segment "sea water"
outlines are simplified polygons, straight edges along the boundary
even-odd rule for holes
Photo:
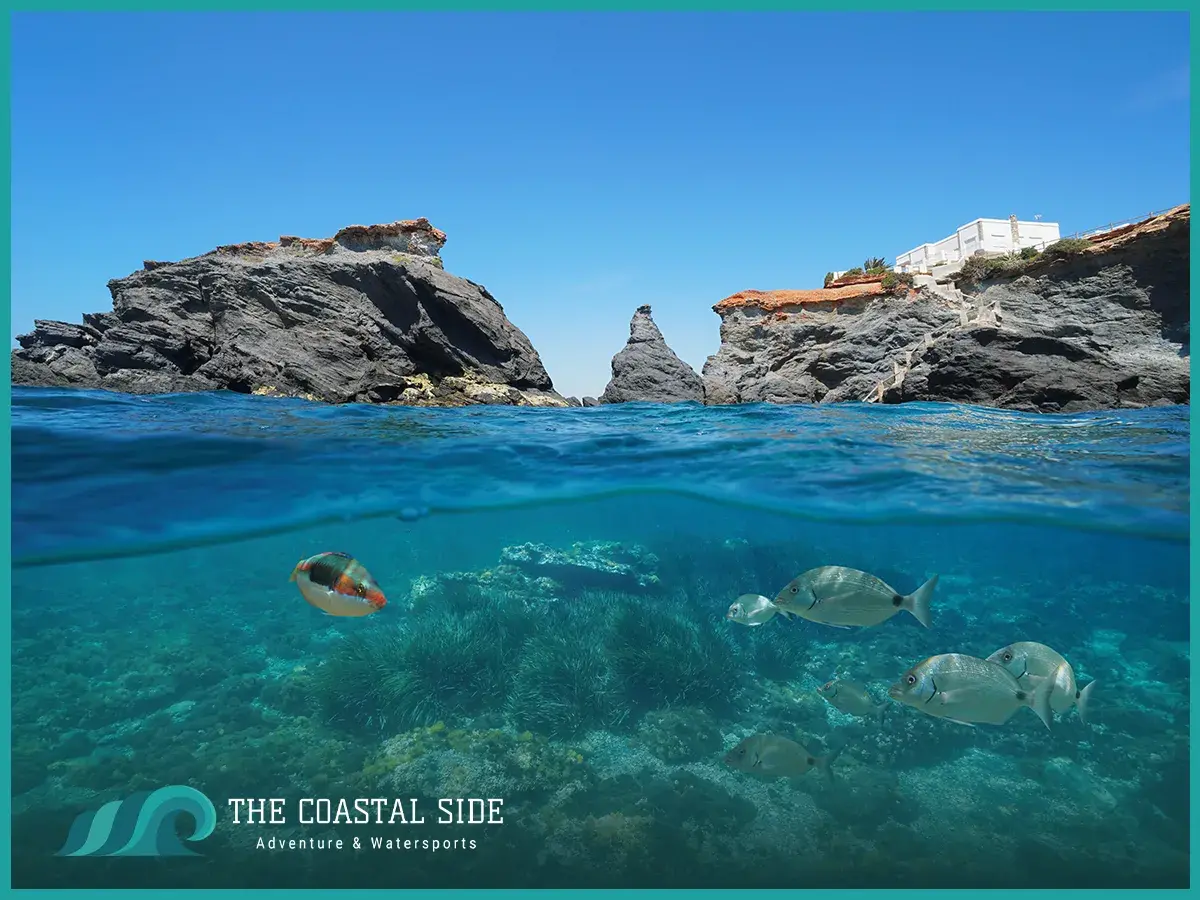
[[[15,388],[12,430],[13,883],[18,887],[1116,887],[1187,886],[1189,726],[1188,409],[1184,407],[1042,416],[941,404],[723,407],[627,405],[586,409],[338,407],[226,393],[138,397],[101,392]],[[1094,680],[1086,723],[1072,707],[1049,730],[1027,709],[1000,726],[965,727],[888,700],[886,688],[922,658],[949,651],[984,656],[1018,639],[1045,642],[1069,659],[1081,687]],[[931,629],[903,611],[876,628],[843,630],[779,616],[753,629],[724,618],[739,594],[775,595],[795,575],[822,564],[862,568],[906,594],[937,573]],[[382,586],[388,605],[367,618],[332,618],[306,603],[289,577],[298,561],[327,550],[353,554]],[[723,758],[742,738],[763,731],[797,740],[817,758],[841,745],[830,771],[777,780],[731,769]],[[815,690],[833,676],[860,681],[886,709],[881,721],[836,711]],[[145,821],[174,835],[151,853],[182,846],[197,855],[152,860],[120,858],[141,804]],[[90,844],[69,838],[74,822],[110,802],[129,811]],[[176,816],[164,789],[198,803]]]

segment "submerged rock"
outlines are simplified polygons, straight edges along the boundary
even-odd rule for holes
[[[12,354],[13,384],[102,388],[134,393],[217,390],[299,397],[336,403],[359,402],[436,406],[486,404],[564,406],[534,348],[485,288],[444,271],[438,254],[447,237],[424,219],[380,225],[346,227],[327,240],[281,237],[279,241],[225,245],[203,255],[173,263],[147,261],[142,271],[109,282],[113,311],[86,315],[84,325],[39,320]]]
[[[612,360],[612,377],[600,399],[601,403],[645,402],[668,403],[693,401],[704,402],[704,388],[702,379],[671,350],[651,316],[651,306],[643,305],[637,309],[630,323],[630,336],[626,345]]]
[[[628,548],[616,542],[583,542],[573,544],[568,551],[555,550],[543,544],[530,543],[504,548],[501,554],[502,563],[512,566],[531,576],[548,578],[562,585],[570,592],[591,588],[606,588],[616,590],[643,590],[657,586],[659,580],[656,571],[658,559],[640,548]]]
[[[1061,412],[1185,403],[1190,399],[1190,317],[1189,262],[1190,206],[1185,205],[1141,224],[1014,265],[964,291],[928,280],[913,290],[889,291],[878,281],[807,291],[745,291],[724,299],[713,308],[721,317],[721,348],[703,366],[707,404],[755,402],[794,403],[943,401],[1043,412]]]
[[[543,544],[529,543],[503,548],[499,564],[479,572],[447,572],[419,576],[411,582],[409,596],[414,608],[449,599],[455,604],[471,608],[481,596],[500,594],[520,598],[523,603],[535,606],[577,596],[589,590],[640,593],[659,587],[658,558],[640,546],[598,541],[576,543],[566,550],[553,549]]]

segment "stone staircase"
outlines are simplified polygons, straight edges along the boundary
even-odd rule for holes
[[[942,338],[956,330],[973,326],[999,326],[1003,318],[998,300],[978,307],[953,285],[939,285],[929,276],[917,276],[913,286],[926,289],[958,312],[958,321],[951,321],[925,334],[921,339],[902,349],[892,361],[892,374],[877,382],[875,386],[861,401],[871,403],[882,402],[886,391],[894,387],[899,387],[912,367],[914,358],[918,352],[930,348]]]

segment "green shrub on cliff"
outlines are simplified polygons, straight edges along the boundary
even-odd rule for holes
[[[903,295],[913,287],[914,283],[914,276],[910,273],[887,272],[881,282],[881,286],[884,292],[894,295]]]
[[[1045,250],[1040,252],[1034,247],[1023,248],[1019,253],[996,257],[971,257],[967,259],[957,276],[956,281],[960,286],[969,286],[978,284],[989,279],[1001,277],[1016,277],[1028,271],[1041,259],[1053,260],[1066,258],[1082,252],[1092,245],[1088,240],[1076,238],[1066,238],[1048,246]]]
[[[842,279],[860,276],[864,274],[864,270],[858,267],[854,267],[842,273],[839,280]]]
[[[824,287],[828,287],[831,282],[835,280],[833,272],[827,272],[824,278],[824,282],[823,283]]]
[[[1077,254],[1091,246],[1091,242],[1085,239],[1077,238],[1066,238],[1060,240],[1055,243],[1048,246],[1044,252],[1047,258],[1061,258]]]
[[[954,280],[961,285],[973,285],[992,278],[1017,275],[1025,262],[1017,257],[1008,256],[1000,257],[986,257],[974,256],[967,259]]]

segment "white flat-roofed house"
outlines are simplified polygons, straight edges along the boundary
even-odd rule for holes
[[[897,272],[927,272],[936,267],[958,263],[974,255],[997,256],[1011,254],[1028,247],[1040,250],[1060,239],[1059,223],[1036,221],[1020,221],[1013,215],[1007,219],[980,218],[960,227],[949,237],[934,243],[923,244],[897,257],[895,267]]]

